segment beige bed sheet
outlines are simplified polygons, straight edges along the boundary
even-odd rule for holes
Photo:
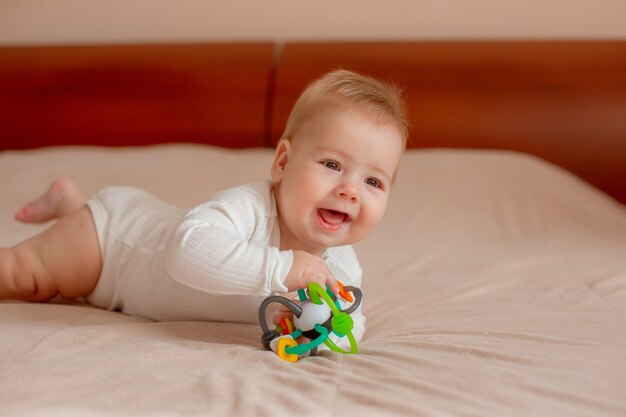
[[[160,323],[90,307],[79,302],[43,304],[0,302],[0,416],[188,416],[626,416],[626,209],[566,172],[531,157],[514,153],[479,151],[412,150],[405,154],[385,219],[370,239],[356,247],[364,268],[364,310],[369,322],[358,356],[328,352],[290,364],[261,349],[259,326],[241,324],[194,322]],[[11,245],[46,227],[20,225],[11,219],[18,206],[43,191],[52,179],[70,175],[88,195],[109,184],[137,185],[182,206],[198,203],[218,189],[267,177],[272,154],[270,150],[229,151],[195,145],[173,145],[130,149],[60,148],[0,153],[0,245]]]

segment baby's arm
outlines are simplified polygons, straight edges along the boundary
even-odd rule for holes
[[[275,292],[286,292],[287,288],[283,283],[292,264],[292,253],[288,251],[280,251],[274,247],[262,247],[251,244],[240,237],[235,232],[220,225],[216,218],[211,223],[199,222],[184,222],[169,240],[165,254],[167,272],[175,280],[189,287],[214,294],[227,294],[267,296]]]
[[[261,194],[249,189],[238,188],[221,193],[209,202],[190,210],[171,234],[166,246],[164,255],[168,274],[175,280],[187,286],[214,294],[230,294],[266,296],[276,292],[285,292],[303,288],[313,281],[324,285],[328,283],[332,290],[338,290],[334,277],[321,258],[302,251],[283,251],[271,246],[271,234],[278,227],[269,223],[276,217],[267,214],[272,210],[263,199]]]

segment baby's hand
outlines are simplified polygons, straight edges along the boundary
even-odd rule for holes
[[[299,250],[293,250],[293,260],[291,268],[284,282],[289,291],[293,291],[307,287],[309,283],[314,282],[318,283],[325,289],[326,283],[334,294],[338,294],[339,288],[336,280],[322,259],[318,256],[312,255],[307,252]]]

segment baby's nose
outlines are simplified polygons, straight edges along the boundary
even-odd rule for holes
[[[361,199],[356,188],[352,183],[344,183],[338,187],[337,192],[340,198],[344,199],[348,199],[353,202],[357,202]]]

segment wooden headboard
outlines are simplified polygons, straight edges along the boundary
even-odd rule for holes
[[[111,146],[140,145],[171,142],[197,142],[233,147],[263,146],[267,82],[272,62],[273,44],[200,44],[193,45],[66,46],[62,47],[0,48],[0,148],[22,149],[61,144],[91,144]]]
[[[81,144],[119,146],[172,142],[195,142],[231,147],[273,146],[280,135],[292,104],[306,84],[328,70],[342,66],[404,85],[411,124],[411,147],[448,147],[509,149],[530,153],[562,166],[626,203],[626,41],[569,42],[546,41],[489,42],[289,43],[285,44],[259,43],[164,45],[115,45],[0,48],[0,149],[24,149],[54,145]]]

